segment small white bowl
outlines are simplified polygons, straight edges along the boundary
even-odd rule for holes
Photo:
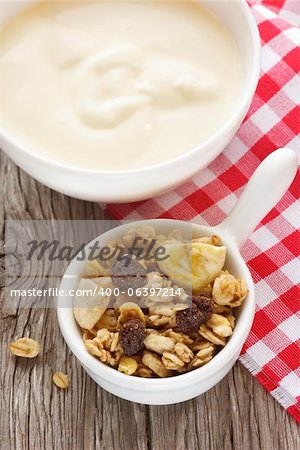
[[[127,202],[140,200],[158,195],[171,189],[188,179],[201,169],[207,167],[209,163],[217,157],[233,137],[238,129],[248,110],[258,82],[260,69],[260,39],[255,21],[245,0],[216,1],[206,0],[198,0],[214,12],[231,31],[239,47],[244,71],[244,84],[243,93],[235,110],[228,118],[227,122],[209,139],[197,147],[172,160],[145,168],[122,171],[112,171],[90,170],[59,163],[36,154],[29,148],[22,147],[9,135],[0,129],[0,146],[14,162],[35,179],[56,190],[68,195],[85,200],[107,202]],[[8,16],[13,16],[20,8],[20,3],[6,2],[1,6],[0,19],[0,28]],[[21,6],[25,5],[31,1],[22,1]]]
[[[224,348],[207,364],[193,371],[173,377],[162,379],[150,379],[128,376],[107,366],[88,353],[83,342],[82,337],[73,315],[73,298],[66,296],[58,298],[58,307],[57,311],[60,328],[67,344],[87,372],[95,382],[108,391],[122,398],[139,403],[162,405],[181,402],[197,396],[211,388],[227,374],[237,359],[251,327],[254,315],[255,305],[255,298],[254,285],[249,271],[240,254],[238,247],[267,213],[278,201],[292,182],[297,170],[297,157],[294,151],[287,149],[282,149],[273,153],[262,163],[253,176],[234,209],[228,218],[216,227],[193,225],[193,232],[199,236],[220,235],[227,250],[227,257],[225,266],[236,276],[245,279],[249,289],[249,294],[237,312],[237,320],[233,334]],[[138,222],[152,225],[159,233],[166,234],[173,229],[180,229],[186,237],[191,237],[191,224],[186,222],[174,220],[163,219]],[[65,292],[77,288],[80,275],[84,262],[73,260],[69,266],[63,278],[60,288]],[[106,245],[109,241],[120,237],[126,228],[134,227],[135,223],[131,223],[109,230],[96,239],[101,247]]]

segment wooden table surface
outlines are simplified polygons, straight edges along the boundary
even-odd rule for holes
[[[297,424],[240,363],[214,388],[200,397],[182,404],[160,407],[135,404],[120,399],[104,391],[90,379],[67,348],[59,331],[55,309],[3,309],[1,320],[2,347],[1,360],[1,409],[0,447],[4,450],[88,450],[97,449],[118,450],[153,449],[157,450],[230,449],[296,450],[300,448],[300,436]],[[98,205],[73,199],[50,190],[33,180],[15,166],[2,152],[0,156],[0,181],[1,185],[0,210],[0,220],[2,245],[6,219],[103,219],[103,212]],[[37,339],[42,345],[42,353],[33,360],[16,358],[7,352],[7,345],[14,340],[25,335]],[[58,370],[68,373],[72,384],[67,391],[57,389],[52,382],[52,373]],[[4,251],[1,245],[1,268],[3,276]]]

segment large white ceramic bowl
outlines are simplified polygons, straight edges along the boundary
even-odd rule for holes
[[[198,0],[213,11],[227,26],[231,31],[240,49],[244,74],[244,81],[243,92],[235,111],[229,115],[227,122],[213,135],[206,142],[176,158],[163,163],[145,168],[122,171],[107,171],[83,169],[69,165],[59,163],[36,154],[29,148],[22,147],[13,138],[2,130],[0,125],[0,146],[11,158],[14,162],[35,179],[52,188],[65,194],[85,200],[108,202],[125,202],[141,200],[155,196],[169,190],[188,179],[198,171],[204,168],[219,155],[235,134],[248,110],[258,82],[260,67],[260,40],[256,24],[249,8],[245,0]],[[30,1],[23,0],[22,2],[2,2],[0,10],[0,26],[11,16]]]
[[[136,402],[148,404],[170,404],[184,401],[197,396],[211,388],[225,376],[236,361],[252,325],[255,307],[255,298],[254,285],[248,269],[239,252],[239,246],[270,209],[277,203],[292,181],[296,173],[297,167],[297,158],[294,151],[287,149],[281,149],[270,155],[256,171],[235,208],[227,219],[216,227],[193,225],[193,234],[200,236],[206,236],[214,234],[220,235],[227,250],[226,267],[236,276],[246,280],[249,290],[249,294],[238,311],[236,325],[233,334],[224,348],[206,365],[188,373],[164,379],[145,379],[127,375],[107,366],[88,353],[82,340],[81,334],[73,316],[73,297],[65,296],[58,298],[58,318],[60,327],[66,343],[90,376],[102,387],[108,391],[122,398]],[[154,226],[158,233],[166,234],[174,229],[180,229],[188,239],[191,235],[191,223],[175,220],[164,219],[144,221],[148,224]],[[76,290],[84,262],[74,260],[70,265],[63,278],[60,289],[66,293],[70,290]],[[99,246],[105,246],[110,240],[119,238],[127,227],[134,227],[134,222],[113,229],[96,238]]]

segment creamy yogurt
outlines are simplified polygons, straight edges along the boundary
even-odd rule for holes
[[[229,31],[212,13],[194,1],[94,1],[38,2],[26,8],[7,23],[0,33],[0,127],[18,142],[37,154],[69,165],[102,170],[121,170],[152,165],[174,158],[205,141],[227,121],[236,106],[242,90],[242,68],[238,48]]]

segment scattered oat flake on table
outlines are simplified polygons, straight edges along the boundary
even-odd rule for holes
[[[16,356],[28,358],[33,358],[37,356],[39,354],[40,350],[40,344],[35,340],[30,338],[24,337],[17,340],[9,345],[9,349],[12,354]]]
[[[69,387],[69,382],[68,375],[64,374],[65,373],[58,371],[60,372],[55,372],[52,377],[54,384],[58,387],[62,389],[65,389]]]

